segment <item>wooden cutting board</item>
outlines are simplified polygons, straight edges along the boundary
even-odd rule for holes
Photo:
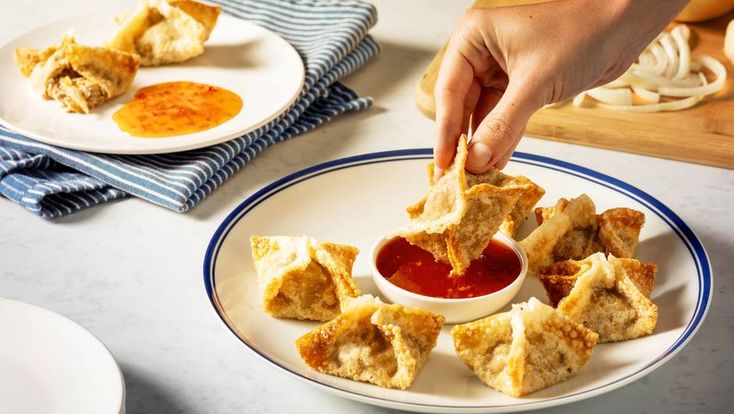
[[[526,135],[552,140],[629,152],[714,166],[734,169],[734,66],[723,54],[723,42],[726,26],[734,17],[734,12],[720,18],[700,24],[689,24],[693,32],[692,53],[694,58],[699,54],[711,55],[726,65],[728,78],[725,88],[715,95],[707,97],[694,107],[676,112],[644,113],[633,113],[607,110],[599,108],[577,108],[569,103],[557,108],[542,109],[531,118],[526,130]],[[434,58],[417,86],[416,93],[416,102],[420,110],[427,116],[434,118],[433,88],[445,47],[445,45]],[[474,3],[484,7],[495,6],[509,1],[478,0]]]

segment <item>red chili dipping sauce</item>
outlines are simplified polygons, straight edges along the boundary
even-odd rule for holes
[[[482,256],[472,262],[463,276],[449,277],[451,269],[450,264],[436,261],[431,253],[411,244],[403,238],[395,238],[383,245],[377,254],[376,265],[379,272],[389,281],[397,286],[414,293],[439,298],[469,298],[486,295],[500,290],[511,284],[519,275],[521,268],[520,260],[512,249],[499,241],[491,240],[483,252]]]

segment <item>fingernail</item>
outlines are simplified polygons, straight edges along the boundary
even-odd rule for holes
[[[473,170],[483,170],[488,165],[492,158],[493,154],[491,148],[487,145],[481,142],[478,142],[468,148],[467,162],[466,163],[469,168]]]
[[[434,183],[438,181],[443,175],[444,174],[444,170],[438,167],[434,167]]]

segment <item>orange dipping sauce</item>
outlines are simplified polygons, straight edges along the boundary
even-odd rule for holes
[[[113,120],[117,123],[121,130],[138,137],[157,138],[188,134],[213,128],[229,120],[239,113],[243,105],[242,99],[235,93],[219,87],[191,82],[182,81],[157,84],[140,89],[135,95],[133,99],[113,114]]]
[[[386,243],[378,252],[375,265],[382,276],[395,285],[411,292],[427,296],[442,298],[469,298],[481,296],[496,292],[508,286],[519,276],[521,269],[520,259],[512,249],[499,241],[491,240],[483,252],[482,256],[472,262],[463,276],[449,277],[451,269],[450,264],[436,261],[432,254],[402,238],[395,238]]]

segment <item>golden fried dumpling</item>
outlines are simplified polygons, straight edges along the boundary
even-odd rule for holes
[[[510,311],[494,315],[475,321],[455,326],[451,331],[457,355],[484,383],[498,391],[514,397],[519,397],[540,389],[559,383],[574,375],[590,358],[597,341],[597,334],[558,311],[532,297],[527,303],[513,305]]]
[[[29,77],[35,90],[39,92],[44,98],[58,100],[68,112],[89,113],[92,108],[125,92],[131,86],[139,66],[139,58],[134,55],[105,48],[84,46],[77,44],[72,35],[66,35],[59,46],[53,46],[43,50],[24,48],[15,49],[15,60],[23,76]]]
[[[369,382],[382,387],[405,389],[411,385],[436,344],[441,327],[445,319],[442,315],[419,309],[395,304],[389,305],[370,295],[349,300],[342,313],[334,319],[312,330],[297,340],[296,345],[301,357],[310,368],[328,374],[365,382]]]
[[[575,261],[577,260],[568,260],[566,261],[558,262],[544,268],[540,269],[538,276],[544,287],[553,306],[557,306],[560,301],[569,294],[580,274],[584,273],[591,266],[588,260]],[[636,259],[628,258],[617,258],[618,262],[624,269],[630,279],[635,285],[645,296],[649,298],[652,291],[657,270],[657,264],[642,262]]]
[[[639,240],[639,234],[644,224],[645,218],[644,213],[628,208],[615,208],[606,211],[598,216],[599,231],[598,235],[598,239],[606,254],[611,254],[619,258],[629,258],[634,256]]]
[[[29,77],[37,66],[47,61],[51,55],[52,55],[64,45],[68,43],[71,44],[75,42],[71,35],[67,34],[62,41],[62,46],[51,46],[43,50],[32,48],[16,48],[14,51],[14,55],[16,63],[23,77]]]
[[[583,261],[582,270],[579,274],[570,292],[559,302],[557,309],[600,335],[599,342],[622,341],[648,335],[654,330],[658,316],[657,306],[646,296],[630,278],[621,260],[610,255],[608,259],[601,253],[595,253]]]
[[[480,184],[488,184],[500,187],[507,186],[518,186],[520,195],[517,201],[511,210],[505,217],[500,227],[501,231],[510,237],[514,237],[519,227],[527,218],[535,205],[545,193],[544,189],[525,177],[521,176],[509,176],[504,174],[499,170],[494,168],[485,173],[475,175],[467,172],[466,177],[468,189]],[[433,168],[430,168],[429,177],[433,177]]]
[[[456,156],[452,164],[437,182],[433,181],[433,164],[428,165],[430,188],[427,196],[407,209],[411,221],[407,226],[398,231],[398,235],[403,237],[411,243],[431,252],[437,260],[451,263],[454,275],[460,275],[464,273],[471,261],[479,257],[492,237],[508,219],[504,229],[513,233],[535,203],[543,194],[544,190],[524,177],[510,177],[495,169],[480,175],[471,175],[464,170],[467,153],[466,137],[462,136],[459,140]]]
[[[528,237],[520,242],[528,255],[530,272],[536,274],[542,268],[564,260],[580,260],[596,252],[602,252],[620,257],[630,257],[634,256],[645,217],[643,213],[629,208],[617,208],[608,210],[600,215],[596,215],[596,208],[593,202],[585,193],[570,201],[563,198],[558,201],[555,207],[536,209],[536,219],[539,225]]]
[[[562,237],[571,231],[572,227],[572,223],[568,214],[562,212],[547,219],[524,239],[519,242],[527,254],[528,260],[528,270],[530,274],[537,274],[539,269],[550,265],[555,262],[555,249]]]
[[[138,7],[122,19],[119,30],[107,45],[112,48],[140,55],[142,66],[154,66],[182,62],[204,53],[204,42],[209,38],[222,8],[188,0],[140,0]]]
[[[336,317],[347,299],[358,296],[360,292],[351,275],[352,265],[359,251],[355,247],[330,243],[320,243],[306,236],[297,237],[281,236],[270,237],[252,236],[250,240],[253,258],[262,294],[263,309],[274,317],[308,320],[327,321]]]

